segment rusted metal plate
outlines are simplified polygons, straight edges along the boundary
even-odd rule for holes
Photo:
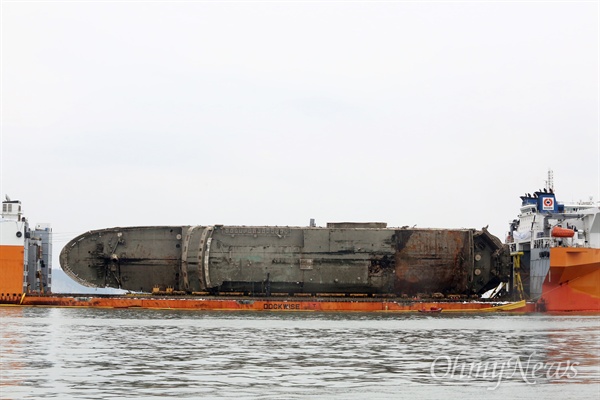
[[[468,289],[468,277],[472,270],[471,245],[471,231],[459,230],[397,230],[395,240],[397,250],[395,257],[396,262],[395,271],[396,277],[395,288],[398,293],[410,295],[415,295],[419,293],[465,293]]]

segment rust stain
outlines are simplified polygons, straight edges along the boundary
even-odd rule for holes
[[[397,231],[395,236],[396,240],[396,249],[395,258],[396,272],[395,290],[398,294],[415,295],[422,293],[430,293],[440,292],[445,294],[453,292],[458,293],[464,293],[468,288],[468,272],[469,268],[464,251],[469,239],[469,231],[429,230],[413,231]]]

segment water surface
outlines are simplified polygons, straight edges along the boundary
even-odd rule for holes
[[[1,373],[0,394],[3,399],[83,399],[140,398],[289,399],[314,398],[330,399],[468,398],[529,399],[600,399],[600,315],[503,314],[400,314],[227,312],[0,307],[1,329]]]

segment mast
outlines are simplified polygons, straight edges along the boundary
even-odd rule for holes
[[[553,171],[552,169],[548,169],[548,179],[546,182],[546,189],[551,193],[555,192],[554,191],[553,175]]]

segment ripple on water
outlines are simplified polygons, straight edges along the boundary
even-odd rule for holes
[[[566,398],[578,393],[578,398],[595,398],[600,386],[600,316],[494,314],[490,315],[443,314],[438,316],[378,314],[234,313],[135,310],[0,308],[2,319],[1,344],[2,397],[11,398],[138,398],[161,397],[204,398],[300,398],[311,396],[322,398],[395,398],[412,395],[421,398],[469,394],[490,397],[534,398],[544,394]],[[463,364],[503,362],[513,357],[549,364],[577,362],[577,376],[570,379],[539,379],[535,385],[528,385],[519,374],[504,376],[497,390],[489,391],[497,383],[495,378],[477,376],[462,380],[443,378],[431,374],[434,360]]]

